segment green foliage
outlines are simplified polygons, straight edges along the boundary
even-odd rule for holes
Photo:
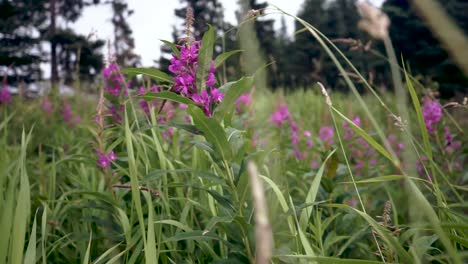
[[[340,72],[354,97],[343,93],[327,93],[326,89],[298,90],[285,96],[282,90],[271,93],[265,90],[251,91],[256,77],[244,77],[220,87],[224,97],[211,118],[190,99],[169,90],[140,96],[128,96],[123,104],[122,121],[99,127],[94,121],[96,100],[78,96],[66,99],[82,118],[82,123],[71,124],[62,120],[62,102],[52,101],[54,111],[49,114],[41,109],[41,102],[17,99],[10,105],[0,105],[0,181],[0,230],[4,236],[0,241],[0,262],[11,263],[224,263],[253,263],[262,242],[255,231],[261,224],[266,224],[272,235],[272,263],[409,263],[440,262],[461,263],[466,254],[467,227],[466,206],[466,140],[463,129],[453,133],[451,142],[461,141],[459,150],[449,145],[445,128],[462,127],[453,120],[463,121],[464,106],[446,110],[432,133],[427,131],[416,81],[405,71],[406,85],[397,89],[408,89],[412,105],[399,103],[408,113],[407,120],[398,120],[393,108],[402,99],[391,93],[377,93],[336,45],[306,21],[293,16],[318,43]],[[246,166],[253,161],[258,165],[258,179],[264,182],[264,189],[255,194],[265,193],[269,218],[260,223],[254,221],[258,208],[254,205]],[[200,75],[205,76],[212,58],[215,33],[211,30],[204,36],[199,63]],[[143,74],[164,85],[173,85],[172,77],[162,71],[149,68],[126,68],[127,78]],[[108,168],[98,168],[96,150],[113,150],[116,156]],[[289,106],[287,120],[278,125],[270,121],[270,116],[280,104]],[[361,96],[345,70],[350,67],[372,93]],[[238,98],[250,91],[252,103],[241,109]],[[397,143],[404,142],[401,153],[398,144],[392,144],[390,135],[394,135]],[[324,127],[333,134],[327,139],[321,131]],[[148,112],[137,108],[147,102]],[[176,108],[180,102],[188,108]],[[227,53],[218,62],[233,54]],[[416,171],[417,161],[422,171]],[[166,115],[173,115],[170,123]],[[96,147],[97,139],[102,146]]]

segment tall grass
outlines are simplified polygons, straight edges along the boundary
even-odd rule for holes
[[[303,34],[312,34],[335,63],[349,87],[351,94],[329,92],[320,83],[308,90],[270,92],[262,87],[264,76],[255,69],[250,69],[251,76],[224,85],[225,98],[210,118],[188,99],[167,91],[138,97],[131,96],[126,100],[122,123],[107,127],[104,137],[93,122],[94,107],[84,107],[79,111],[84,121],[78,125],[64,124],[59,114],[46,117],[37,102],[26,103],[18,100],[9,106],[1,106],[0,151],[0,230],[5,237],[0,242],[0,263],[247,263],[251,262],[264,263],[462,263],[466,255],[466,177],[461,172],[450,171],[438,159],[441,153],[426,128],[417,85],[408,73],[398,67],[394,55],[388,53],[394,74],[395,94],[381,94],[367,82],[340,50],[316,28],[300,18],[275,10],[292,17],[304,26]],[[302,129],[313,133],[314,146],[307,150],[318,166],[310,166],[310,160],[295,158],[287,126],[276,127],[269,122],[270,115],[280,103],[289,105],[291,115]],[[149,115],[144,115],[136,102],[144,98],[189,103],[187,110],[177,110],[173,122],[161,124],[157,107],[153,107]],[[348,147],[357,142],[376,154],[376,165],[369,165],[360,176],[353,164],[356,158]],[[249,23],[245,23],[241,37],[248,65],[262,65],[256,46],[249,37]],[[94,144],[97,139],[118,157],[107,170],[97,168]],[[254,92],[254,102],[246,112],[236,113],[235,101],[242,93],[250,91],[254,83],[258,86]],[[132,68],[124,70],[128,75],[145,74],[170,87],[171,77],[158,71]],[[329,144],[316,135],[323,126],[334,127],[336,142]],[[350,67],[366,86],[369,93],[360,94],[344,68]],[[406,147],[401,155],[388,140],[390,134],[396,134]],[[416,163],[424,158],[423,170],[433,178],[418,177]],[[71,101],[74,107],[94,105],[79,96]],[[354,131],[354,139],[346,139],[344,124]],[[203,40],[205,44],[215,40],[213,31],[209,31]],[[362,117],[362,126],[352,122],[355,116]],[[169,126],[175,129],[171,137],[164,136]],[[458,153],[454,159],[464,161],[466,153]],[[210,52],[205,48],[205,62],[210,62]],[[387,38],[388,52],[392,52],[391,41]],[[189,115],[190,123],[183,123],[184,115]],[[224,61],[222,57],[216,60],[220,68]]]

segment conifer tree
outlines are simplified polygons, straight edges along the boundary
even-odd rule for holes
[[[434,36],[430,29],[421,19],[408,1],[398,0],[386,0],[383,5],[383,10],[389,15],[391,22],[390,31],[390,35],[396,51],[397,56],[403,56],[404,60],[408,62],[413,74],[420,74],[439,83],[440,91],[444,96],[448,97],[453,96],[455,92],[466,93],[468,90],[468,80],[454,63],[442,46]],[[468,10],[468,2],[465,0],[447,0],[443,2],[447,12],[467,35],[468,33],[468,19],[466,15],[466,10]]]
[[[24,81],[29,82],[41,79],[40,63],[44,54],[40,45],[40,37],[37,28],[46,18],[46,13],[44,7],[44,3],[49,0],[38,0],[34,1],[22,0],[14,1],[0,1],[0,73],[7,75],[8,82]]]
[[[112,22],[114,29],[114,38],[113,45],[116,58],[116,62],[120,65],[125,66],[135,66],[139,63],[140,57],[134,53],[135,44],[132,35],[132,30],[127,22],[127,18],[133,14],[133,10],[128,10],[128,5],[125,1],[121,0],[112,0],[111,5],[113,12]]]

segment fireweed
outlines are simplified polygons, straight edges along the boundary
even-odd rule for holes
[[[329,126],[324,126],[320,129],[319,133],[319,137],[326,146],[328,146],[333,145],[334,141],[333,139],[334,137],[334,131],[333,127]]]
[[[48,118],[50,118],[52,116],[54,109],[53,110],[53,105],[48,96],[44,97],[41,103],[41,108],[45,113]]]
[[[173,55],[168,70],[175,75],[172,79],[175,83],[172,90],[190,99],[202,107],[205,114],[209,117],[211,117],[215,106],[221,102],[224,96],[215,86],[216,82],[215,75],[215,66],[213,61],[211,62],[207,78],[206,78],[205,82],[207,89],[200,91],[196,84],[196,75],[198,64],[197,62],[198,58],[198,54],[202,44],[198,41],[194,41],[193,43],[187,43],[184,45],[180,46],[180,56]]]
[[[289,134],[291,141],[291,145],[293,153],[296,159],[300,161],[308,158],[311,154],[311,150],[314,145],[312,138],[312,134],[310,131],[306,130],[301,133],[301,129],[291,114],[290,114],[288,106],[284,104],[280,104],[270,117],[270,122],[278,128],[282,128],[287,123],[289,130]],[[301,146],[305,146],[303,145],[307,146],[307,149],[301,149]],[[311,166],[315,163],[312,161]]]
[[[363,175],[364,169],[371,166],[373,167],[377,165],[377,152],[362,138],[357,135],[347,122],[343,122],[342,125],[344,131],[343,138],[347,147],[347,149],[351,152],[350,161],[354,164],[353,169],[358,176]],[[358,115],[351,121],[357,126],[362,127],[361,119]]]
[[[104,82],[104,90],[107,96],[105,97],[108,99],[109,103],[108,109],[114,121],[120,124],[122,123],[122,114],[124,110],[124,106],[121,102],[124,96],[128,94],[123,74],[120,71],[116,63],[112,63],[105,67],[102,71],[102,75]]]
[[[442,107],[438,101],[425,97],[424,99],[423,97],[424,106],[423,104],[422,111],[427,130],[432,133],[434,133],[436,128],[435,127],[436,124],[441,120],[442,116]]]
[[[61,114],[64,122],[69,125],[71,126],[81,122],[81,118],[76,114],[73,113],[71,107],[70,103],[68,101],[64,101],[62,105]]]
[[[5,86],[0,89],[0,104],[10,104],[12,102],[12,98],[7,86]]]
[[[106,182],[111,192],[112,192],[109,173],[107,169],[111,168],[111,162],[117,160],[117,157],[113,150],[105,152],[106,146],[107,138],[104,130],[110,126],[106,125],[106,121],[105,116],[110,115],[114,116],[111,111],[111,109],[106,108],[104,94],[104,90],[101,90],[100,95],[99,101],[97,106],[95,120],[97,126],[95,147],[95,151],[97,158],[96,165],[99,169],[103,171],[105,176]],[[111,127],[114,124],[110,124]]]

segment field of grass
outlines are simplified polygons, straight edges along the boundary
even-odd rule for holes
[[[11,105],[2,106],[1,143],[1,229],[6,236],[0,249],[2,261],[12,263],[16,261],[51,263],[138,263],[142,262],[183,263],[220,261],[226,259],[247,262],[256,256],[255,209],[246,165],[251,161],[257,165],[267,203],[268,220],[273,236],[273,263],[296,263],[301,259],[307,263],[315,259],[325,263],[341,263],[336,258],[408,263],[416,260],[448,263],[463,257],[466,244],[466,147],[466,139],[445,112],[436,132],[428,135],[434,163],[425,162],[426,173],[405,176],[392,159],[375,150],[370,143],[382,145],[360,106],[349,94],[331,94],[333,106],[350,118],[360,117],[362,130],[358,132],[345,125],[338,112],[332,117],[318,88],[286,95],[265,93],[253,95],[251,105],[239,109],[230,126],[225,126],[226,136],[216,135],[227,141],[231,151],[228,158],[220,156],[228,146],[221,145],[219,150],[210,135],[201,136],[196,128],[184,124],[185,110],[175,108],[173,135],[164,136],[168,128],[156,121],[156,115],[148,116],[138,107],[138,100],[127,101],[123,124],[111,124],[101,133],[94,119],[96,103],[79,97],[67,99],[74,114],[80,115],[81,122],[68,125],[63,119],[63,103],[53,102],[54,111],[50,116],[43,108],[43,102],[15,100]],[[394,122],[368,95],[365,99],[384,133],[392,142],[395,152],[404,135]],[[295,155],[290,122],[279,126],[270,122],[270,116],[280,104],[290,105],[289,111],[298,128],[300,158]],[[108,169],[98,169],[96,149],[99,141],[107,151],[113,150],[117,158]],[[443,128],[448,126],[462,146],[448,154]],[[340,134],[324,140],[319,129],[335,125]],[[425,155],[424,146],[405,146],[404,150]],[[453,109],[450,113],[461,117],[464,109]],[[415,116],[408,123],[417,130],[418,122]],[[359,133],[376,140],[368,143]],[[421,142],[419,133],[415,133],[415,144]],[[393,96],[388,94],[383,97],[390,101]]]
[[[466,197],[468,176],[467,171],[466,103],[441,102],[404,72],[394,68],[395,93],[377,92],[369,85],[366,94],[360,95],[347,75],[343,73],[350,89],[349,93],[335,93],[319,84],[309,89],[285,93],[280,90],[273,93],[255,86],[257,76],[243,78],[214,89],[210,79],[214,70],[210,68],[214,34],[210,29],[202,40],[197,65],[185,64],[179,67],[194,67],[196,86],[208,93],[176,90],[182,70],[173,66],[171,76],[154,69],[121,69],[111,63],[104,71],[97,101],[80,95],[70,98],[45,97],[32,100],[17,98],[0,104],[0,187],[0,263],[377,263],[464,263],[468,256],[468,226]],[[129,77],[140,73],[159,81],[158,89],[150,84],[127,94],[123,71]],[[340,54],[305,21],[304,26],[322,42],[332,57]],[[190,43],[180,49],[191,49]]]

